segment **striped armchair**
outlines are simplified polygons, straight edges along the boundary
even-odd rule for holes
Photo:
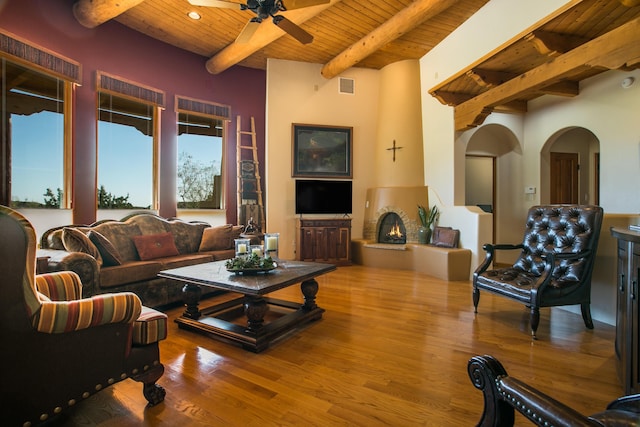
[[[0,205],[0,296],[0,341],[3,345],[0,354],[0,407],[4,408],[2,415],[9,425],[35,425],[48,420],[90,395],[126,378],[130,378],[143,383],[143,394],[151,406],[163,401],[166,391],[155,382],[163,375],[164,368],[159,359],[159,341],[167,337],[167,318],[165,314],[143,306],[136,294],[128,292],[108,294],[82,299],[82,284],[77,273],[66,271],[35,275],[36,239],[32,226],[21,214]]]

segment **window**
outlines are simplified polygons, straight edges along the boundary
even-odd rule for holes
[[[158,107],[107,92],[99,91],[98,142],[98,209],[155,209],[157,204],[156,187],[157,177],[155,127]]]
[[[68,208],[70,201],[70,168],[65,168],[65,164],[70,164],[71,157],[69,121],[69,102],[72,84],[68,81],[37,71],[4,58],[0,58],[1,64],[0,76],[2,91],[0,128],[2,141],[2,170],[4,179],[0,193],[1,203],[17,208]]]
[[[178,115],[178,152],[177,175],[177,208],[182,209],[223,209],[225,181],[224,170],[225,146],[226,146],[225,125],[230,118],[230,106],[222,104],[178,96],[176,96],[176,111]]]
[[[222,181],[224,142],[223,120],[210,116],[184,112],[178,112],[178,154],[177,177],[177,194],[178,208],[185,209],[220,209],[222,205]]]

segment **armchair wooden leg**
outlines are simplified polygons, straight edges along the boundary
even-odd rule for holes
[[[477,313],[477,308],[479,303],[480,295],[479,289],[475,288],[473,290],[473,299],[474,309],[474,313]]]
[[[537,307],[532,306],[531,308],[530,315],[530,323],[531,329],[532,339],[537,340],[537,336],[536,334],[538,326],[539,326],[540,316],[539,308]]]
[[[161,363],[153,367],[142,374],[138,375],[132,376],[134,380],[143,383],[143,394],[150,406],[154,406],[165,400],[166,390],[155,382],[163,375],[164,367]]]
[[[591,315],[590,308],[590,304],[588,303],[582,303],[581,305],[581,309],[582,315],[585,325],[588,329],[593,329],[594,327]]]
[[[164,401],[165,396],[167,391],[161,386],[155,383],[150,384],[143,384],[143,394],[145,398],[148,402],[148,406],[154,406]]]

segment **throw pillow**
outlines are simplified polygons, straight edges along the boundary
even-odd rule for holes
[[[230,249],[233,248],[233,239],[231,238],[232,228],[232,224],[227,224],[225,225],[209,227],[204,229],[199,248],[199,251],[210,251]]]
[[[94,230],[91,230],[87,235],[91,241],[96,246],[102,257],[104,265],[107,266],[121,265],[122,263],[120,259],[120,256],[117,250],[113,245],[106,237]]]
[[[234,225],[233,227],[232,225],[231,236],[231,242],[233,245],[234,239],[240,238],[240,236],[244,230],[244,226],[240,225]]]
[[[172,234],[167,232],[158,234],[150,235],[133,236],[132,238],[140,259],[144,261],[164,257],[180,255],[175,244]]]
[[[63,230],[62,228],[54,231],[50,233],[47,237],[48,250],[49,249],[65,250],[64,245],[62,241],[62,234]]]
[[[457,248],[459,239],[460,231],[449,227],[435,227],[433,235],[432,244],[439,247],[453,248]]]
[[[74,228],[66,227],[63,229],[61,237],[65,250],[71,252],[82,252],[90,255],[97,260],[99,266],[101,266],[103,262],[101,255],[96,246],[90,240],[85,233]]]

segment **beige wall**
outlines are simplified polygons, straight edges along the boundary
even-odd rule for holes
[[[378,128],[380,72],[372,70],[356,69],[347,70],[340,76],[355,79],[355,95],[339,94],[337,77],[328,81],[320,75],[321,65],[269,59],[267,72],[266,165],[266,217],[267,231],[280,232],[281,246],[279,255],[286,259],[295,259],[296,220],[294,200],[294,180],[292,176],[291,125],[295,123],[347,126],[353,127],[353,197],[352,234],[354,238],[361,237],[366,189],[374,185],[375,179],[372,168],[376,161],[376,145]]]
[[[423,186],[423,154],[421,112],[420,70],[418,61],[407,60],[391,64],[380,71],[380,93],[379,112],[378,116],[375,173],[375,187]],[[387,149],[392,146],[394,139],[397,147],[403,147],[396,151],[396,160],[393,162],[393,153]]]

